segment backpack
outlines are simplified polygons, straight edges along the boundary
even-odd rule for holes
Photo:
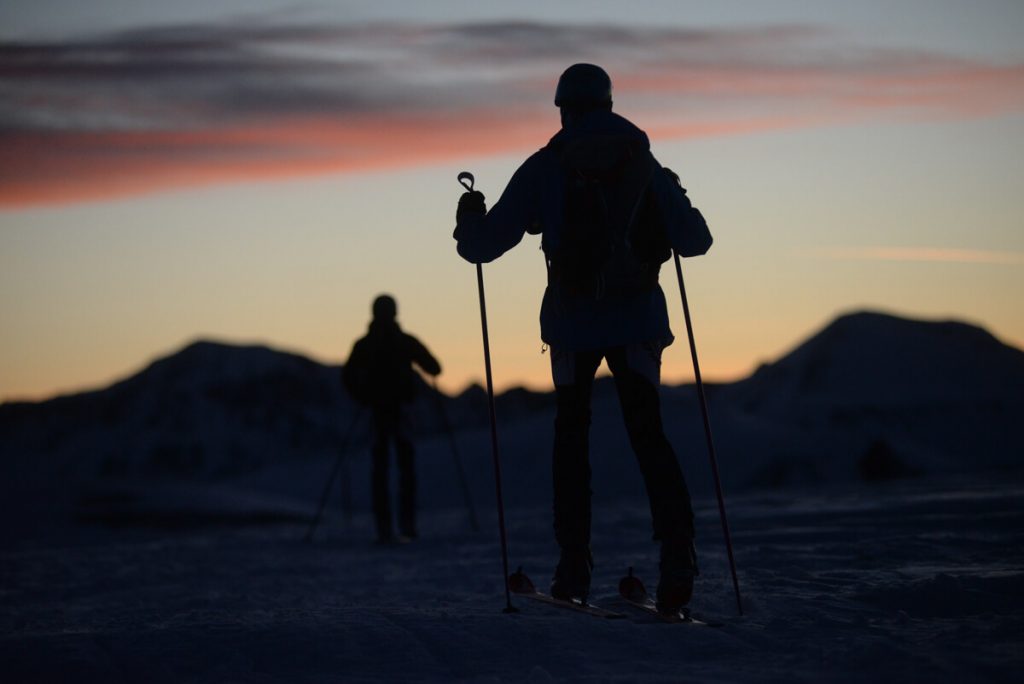
[[[415,373],[412,369],[412,357],[407,336],[396,328],[390,335],[372,331],[356,342],[350,355],[342,370],[342,383],[356,402],[365,405],[392,405],[413,400],[416,394]]]
[[[341,369],[341,377],[343,385],[353,399],[359,404],[368,405],[372,403],[373,398],[373,388],[366,356],[365,346],[360,340],[354,347],[348,359]]]
[[[553,249],[544,249],[549,256],[549,281],[568,297],[598,300],[626,297],[654,289],[657,285],[659,268],[672,254],[666,230],[651,189],[651,178],[659,169],[646,148],[635,141],[609,137],[569,143],[553,143],[549,147],[558,158],[564,181],[564,214],[560,240]]]

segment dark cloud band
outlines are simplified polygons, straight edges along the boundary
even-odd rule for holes
[[[382,24],[301,26],[252,21],[245,23],[186,26],[132,31],[62,43],[0,44],[0,145],[7,151],[0,159],[0,178],[17,181],[0,192],[0,204],[17,204],[24,195],[9,188],[32,186],[34,196],[48,196],[38,185],[57,177],[61,193],[100,161],[136,173],[154,173],[171,184],[184,173],[158,173],[162,166],[195,163],[204,176],[213,168],[245,175],[240,162],[257,160],[289,174],[311,157],[337,160],[333,168],[348,168],[356,156],[365,164],[402,162],[386,140],[389,121],[436,132],[445,117],[477,116],[480,129],[500,136],[502,128],[537,121],[539,145],[541,120],[556,121],[551,100],[557,75],[571,62],[600,62],[614,76],[617,106],[643,111],[667,130],[737,130],[759,130],[768,121],[820,120],[909,109],[919,116],[980,116],[1023,106],[1024,65],[992,65],[939,54],[860,49],[823,30],[806,26],[773,26],[743,29],[663,29],[515,22],[445,25]],[[310,136],[283,133],[294,126],[305,126]],[[346,126],[366,136],[357,140],[343,134]],[[244,132],[267,131],[269,141]],[[411,150],[409,164],[424,157]]]

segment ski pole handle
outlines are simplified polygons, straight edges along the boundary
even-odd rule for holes
[[[472,173],[464,171],[458,174],[457,178],[458,182],[470,192],[474,190],[475,179]]]

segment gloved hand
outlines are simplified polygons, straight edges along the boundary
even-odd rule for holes
[[[484,195],[479,191],[472,191],[463,193],[459,200],[456,216],[457,224],[466,216],[484,216],[487,212]]]

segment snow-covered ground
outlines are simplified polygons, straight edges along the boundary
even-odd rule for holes
[[[366,425],[358,423],[314,542],[301,541],[356,410],[341,391],[336,368],[265,348],[196,343],[111,387],[38,404],[0,404],[0,681],[200,682],[797,681],[1018,681],[1024,659],[1024,353],[971,326],[862,313],[843,317],[745,381],[708,389],[746,615],[737,615],[694,388],[663,387],[665,426],[696,498],[701,571],[692,608],[724,625],[718,628],[663,624],[631,611],[627,620],[601,620],[519,599],[519,614],[505,615],[489,432],[482,389],[443,398],[482,531],[471,529],[449,439],[439,419],[437,396],[421,394],[417,445],[421,540],[399,547],[376,547],[369,517]],[[596,603],[629,612],[616,595],[617,582],[630,565],[653,589],[657,558],[643,486],[609,381],[595,386],[591,440]],[[539,587],[546,587],[558,555],[550,531],[552,396],[510,391],[498,403],[511,570],[521,565]],[[345,522],[342,492],[356,516]]]
[[[163,527],[80,525],[42,540],[27,540],[0,553],[3,601],[0,646],[5,681],[201,682],[522,681],[1016,681],[1024,662],[1024,490],[1019,484],[976,479],[969,482],[906,481],[897,484],[788,490],[732,497],[729,507],[746,615],[737,616],[714,500],[697,501],[702,571],[692,607],[725,623],[721,628],[661,624],[631,612],[629,619],[610,622],[513,598],[521,613],[503,615],[502,572],[493,511],[481,511],[482,533],[470,533],[465,512],[457,508],[424,513],[420,541],[397,547],[375,546],[368,517],[359,513],[349,525],[333,504],[313,543],[303,543],[304,522],[212,519],[175,527],[168,516]],[[594,526],[595,601],[624,610],[616,595],[616,582],[629,564],[650,584],[655,580],[656,553],[643,500],[599,503]],[[555,560],[547,505],[508,508],[510,560],[546,586]],[[235,501],[226,513],[253,510]]]

